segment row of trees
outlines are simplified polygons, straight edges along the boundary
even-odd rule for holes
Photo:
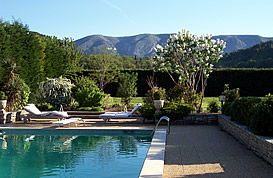
[[[0,67],[1,74],[0,81],[3,82],[3,77],[7,69],[4,65],[7,60],[11,60],[16,64],[15,73],[19,74],[21,78],[28,84],[32,91],[38,87],[38,83],[42,81],[47,77],[55,77],[72,72],[80,71],[80,65],[79,61],[83,58],[83,51],[77,48],[72,40],[67,38],[60,40],[55,37],[42,36],[30,31],[27,25],[24,25],[16,20],[11,23],[0,20],[0,60],[1,60]]]
[[[44,81],[54,81],[52,85],[57,81],[60,76],[69,77],[79,88],[80,82],[84,80],[80,76],[84,70],[91,70],[95,71],[93,76],[87,76],[85,84],[88,84],[88,87],[84,87],[85,89],[94,84],[98,84],[100,91],[95,90],[97,93],[102,92],[101,96],[104,95],[103,91],[105,86],[109,83],[118,81],[119,71],[121,69],[151,68],[150,58],[140,58],[116,55],[114,51],[110,49],[99,48],[94,50],[94,54],[86,55],[84,51],[75,46],[75,44],[71,39],[65,38],[61,40],[55,37],[45,36],[30,31],[27,25],[25,25],[16,20],[15,19],[12,23],[0,20],[0,84],[2,89],[8,97],[8,102],[11,110],[14,110],[23,106],[28,102],[28,98],[32,99],[31,102],[37,101],[43,97],[44,93],[41,87]],[[31,97],[29,96],[31,92]]]

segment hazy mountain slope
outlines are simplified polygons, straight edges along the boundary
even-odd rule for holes
[[[78,46],[83,49],[88,53],[92,53],[94,47],[99,47],[103,46],[117,49],[117,53],[121,55],[134,56],[141,57],[148,56],[152,56],[153,52],[153,48],[158,44],[162,44],[166,42],[170,34],[139,34],[141,35],[122,37],[113,37],[98,35],[93,35],[85,37],[75,41]],[[264,41],[273,40],[273,38],[268,38],[255,35],[219,35],[212,38],[218,38],[222,39],[227,42],[227,48],[225,49],[225,53],[229,53],[235,51],[239,49],[248,48],[254,45]]]

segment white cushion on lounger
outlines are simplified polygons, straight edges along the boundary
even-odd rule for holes
[[[25,109],[25,110],[33,114],[40,116],[46,116],[52,114],[58,116],[64,117],[68,117],[68,116],[67,112],[50,111],[48,112],[42,112],[33,104],[29,104],[23,108]]]
[[[106,117],[126,117],[130,116],[131,113],[104,113],[106,114],[102,114],[99,116]]]
[[[29,104],[23,108],[25,109],[25,110],[33,114],[37,115],[41,115],[42,114],[40,110],[33,104]]]

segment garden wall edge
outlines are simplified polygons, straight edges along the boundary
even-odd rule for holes
[[[234,122],[230,120],[230,117],[223,115],[219,115],[218,118],[218,123],[219,127],[234,137],[243,144],[245,145],[260,157],[267,161],[268,162],[272,165],[273,165],[273,137],[264,137],[256,135],[249,130],[245,127]]]

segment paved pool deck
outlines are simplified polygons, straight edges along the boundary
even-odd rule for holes
[[[269,164],[260,158],[251,151],[247,149],[247,147],[243,145],[225,132],[221,130],[218,126],[209,126],[201,125],[197,126],[191,125],[193,126],[171,126],[171,131],[169,135],[167,135],[167,141],[165,153],[164,171],[163,178],[186,177],[210,177],[243,178],[259,178],[257,177],[266,178],[273,178],[273,166]]]
[[[266,178],[273,178],[273,166],[269,164],[254,153],[231,136],[222,130],[217,126],[195,125],[172,125],[170,134],[168,134],[166,138],[165,157],[163,175],[164,178],[184,177],[203,177],[250,178],[259,178],[257,177]],[[113,122],[104,124],[103,122],[89,121],[85,127],[79,125],[78,129],[85,128],[85,129],[98,127],[103,128],[136,127],[147,128],[153,128],[154,124],[126,123],[117,123]],[[47,128],[52,127],[51,123],[33,122],[29,124],[18,123],[14,124],[1,125],[1,126],[22,127],[34,127]],[[163,125],[158,128],[167,128]]]

